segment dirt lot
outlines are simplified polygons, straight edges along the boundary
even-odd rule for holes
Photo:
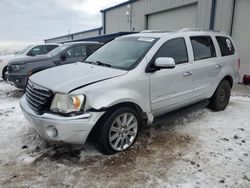
[[[230,103],[227,109],[221,112],[214,112],[206,108],[206,101],[166,115],[157,119],[151,127],[142,131],[135,145],[129,151],[110,156],[105,156],[96,151],[91,143],[87,144],[80,148],[69,146],[50,145],[41,140],[34,130],[22,116],[18,102],[23,93],[0,80],[0,187],[77,187],[246,187],[250,187],[250,86],[238,86],[234,89]]]

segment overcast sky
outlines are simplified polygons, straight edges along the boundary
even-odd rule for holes
[[[88,29],[91,29],[102,26],[102,22],[100,10],[123,2],[127,0],[0,0],[0,49],[6,48],[11,49],[18,49],[30,43],[42,43],[44,39],[66,34],[81,31]]]

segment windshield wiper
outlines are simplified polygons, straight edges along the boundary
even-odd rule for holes
[[[96,61],[96,64],[103,66],[110,67],[112,66],[109,64],[98,61]]]
[[[91,64],[100,65],[100,66],[111,67],[111,65],[109,64],[98,61],[95,62],[87,61],[84,60],[83,62]]]

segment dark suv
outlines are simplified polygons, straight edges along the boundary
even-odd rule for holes
[[[27,57],[20,58],[10,61],[10,62],[7,68],[7,81],[11,84],[18,88],[23,89],[26,87],[27,81],[30,76],[40,71],[53,67],[66,64],[73,63],[80,61],[82,61],[91,54],[102,45],[102,43],[94,42],[78,42],[76,43],[66,43],[57,48],[53,50],[45,56]]]

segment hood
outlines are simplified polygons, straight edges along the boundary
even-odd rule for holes
[[[8,59],[15,56],[15,54],[11,54],[7,55],[4,55],[0,56],[0,60],[3,59],[1,60]]]
[[[10,64],[14,64],[17,65],[36,62],[45,61],[49,59],[50,59],[50,57],[46,55],[42,56],[29,56],[19,57],[21,56],[17,57],[17,56],[12,58],[10,62]]]
[[[42,71],[37,73],[30,77],[30,81],[42,87],[52,90],[53,92],[57,92],[68,93],[77,88],[82,87],[89,84],[108,79],[115,77],[120,76],[127,73],[127,71],[115,69],[107,67],[78,62],[78,63],[60,66]]]
[[[26,56],[24,55],[11,54],[9,55],[0,56],[0,60],[7,61],[17,58],[24,57]]]

